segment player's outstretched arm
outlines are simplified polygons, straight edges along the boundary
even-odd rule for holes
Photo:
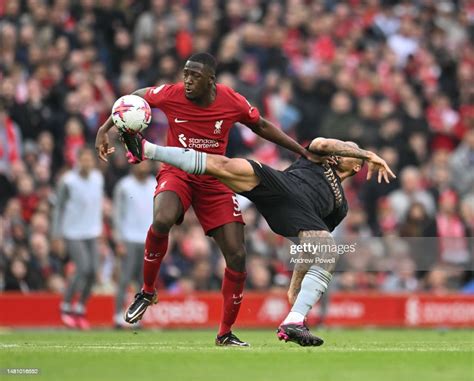
[[[111,115],[102,126],[100,126],[97,132],[96,138],[95,145],[96,150],[100,159],[106,162],[108,161],[107,158],[108,155],[114,152],[114,147],[109,147],[109,141],[108,132],[114,125]],[[149,88],[143,88],[135,91],[131,94],[144,98],[146,93]]]
[[[390,178],[397,178],[385,161],[373,152],[359,148],[355,143],[342,141],[337,139],[315,138],[310,145],[309,150],[319,155],[350,157],[366,160],[368,164],[368,169],[367,180],[369,180],[375,172],[378,172],[378,180],[379,184],[384,179],[386,183],[390,183]]]
[[[277,128],[274,124],[267,120],[262,117],[260,117],[257,123],[252,125],[247,125],[254,133],[260,136],[265,139],[283,147],[305,157],[308,157],[309,152],[297,142],[293,139],[284,133],[281,129]]]

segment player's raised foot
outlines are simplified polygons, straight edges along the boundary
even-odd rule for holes
[[[120,139],[124,144],[127,150],[128,150],[127,155],[128,161],[133,164],[135,164],[145,160],[143,146],[146,140],[144,138],[140,133],[131,133],[123,131],[119,131]]]
[[[157,296],[156,291],[152,294],[146,292],[142,290],[142,291],[136,294],[134,300],[131,304],[126,311],[124,315],[124,319],[128,324],[133,324],[139,321],[142,317],[148,307],[152,304],[157,304]]]
[[[251,346],[247,343],[241,340],[235,335],[231,332],[231,331],[227,333],[216,338],[215,343],[218,346],[229,346],[243,347],[247,347]]]
[[[283,340],[286,342],[290,341],[298,344],[302,346],[321,346],[324,342],[322,339],[312,334],[311,333],[304,323],[295,323],[282,325],[277,329],[277,336],[279,340]]]

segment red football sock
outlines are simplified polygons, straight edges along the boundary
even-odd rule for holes
[[[150,227],[148,231],[145,243],[145,250],[143,272],[143,276],[144,282],[143,289],[145,292],[152,293],[155,291],[155,281],[161,265],[161,263],[167,251],[168,243],[168,234],[165,234],[156,232]]]
[[[243,291],[245,280],[247,275],[246,272],[239,272],[226,268],[222,285],[222,292],[224,300],[223,307],[223,311],[221,321],[219,328],[218,337],[231,331],[231,328],[235,321],[239,312],[243,296]]]

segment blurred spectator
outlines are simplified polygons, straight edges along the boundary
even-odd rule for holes
[[[418,291],[419,283],[416,277],[416,265],[413,260],[409,258],[405,258],[396,264],[396,270],[390,275],[386,278],[382,287],[383,290],[389,292],[413,292]]]
[[[132,167],[130,174],[120,180],[115,188],[113,210],[113,219],[115,235],[115,251],[120,260],[119,278],[115,306],[115,324],[119,326],[123,323],[123,306],[129,284],[135,281],[135,288],[142,286],[142,263],[145,249],[144,242],[153,214],[153,196],[156,184],[155,180],[150,174],[151,165],[147,160],[140,164]]]
[[[429,217],[423,204],[418,202],[413,202],[410,206],[407,212],[406,217],[404,221],[401,225],[399,229],[401,237],[422,237],[427,235],[429,227],[433,225],[433,220]]]
[[[471,169],[474,168],[474,128],[466,132],[466,133],[462,142],[454,152],[450,159],[450,164],[452,171],[452,175],[455,180],[453,183],[454,186],[462,196],[469,192],[473,192],[474,188],[474,171]]]
[[[401,181],[401,189],[394,191],[389,195],[389,199],[399,222],[404,218],[412,202],[420,202],[425,208],[428,215],[433,216],[435,209],[435,205],[432,196],[422,188],[421,179],[421,175],[418,169],[414,167],[407,167],[400,173]]]
[[[7,175],[11,175],[10,171],[14,163],[21,159],[22,151],[22,136],[19,128],[9,116],[7,112],[5,103],[0,97],[0,174]]]
[[[467,265],[472,259],[472,252],[467,238],[471,235],[467,227],[459,214],[459,203],[457,194],[449,190],[444,192],[440,195],[439,206],[439,211],[436,216],[436,236],[438,237],[439,253],[439,258],[441,262],[452,264]]]
[[[327,114],[321,125],[320,134],[323,136],[343,140],[343,141],[350,140],[354,140],[360,137],[361,129],[359,122],[356,116],[352,111],[353,107],[351,98],[346,92],[337,92],[332,98],[330,106],[330,110]]]
[[[75,267],[75,272],[65,292],[63,302],[61,306],[61,316],[64,323],[69,327],[78,327],[86,330],[89,325],[85,318],[86,310],[86,303],[90,296],[98,268],[99,257],[98,248],[98,238],[102,230],[102,209],[103,187],[103,176],[95,167],[95,154],[91,149],[85,148],[78,153],[78,169],[67,172],[59,183],[52,224],[52,236],[56,251],[60,251],[63,244],[61,239],[65,240],[66,251],[74,263]],[[72,303],[76,293],[79,293],[79,300],[73,307]]]

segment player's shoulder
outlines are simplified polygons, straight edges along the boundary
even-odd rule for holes
[[[232,88],[226,85],[222,84],[217,84],[217,91],[224,97],[227,102],[230,102],[234,104],[238,107],[244,105],[246,106],[251,104],[247,101],[245,97]]]
[[[218,83],[216,85],[218,93],[220,92],[223,95],[229,97],[237,97],[241,96],[237,91],[230,87],[224,84]]]
[[[184,90],[184,86],[183,83],[172,83],[170,84],[163,84],[156,86],[152,87],[149,89],[149,93],[152,97],[161,96],[168,98],[175,96],[179,94],[183,94]]]
[[[181,82],[177,83],[171,83],[160,85],[162,86],[162,90],[169,95],[179,94],[183,94],[184,90],[184,84]]]

